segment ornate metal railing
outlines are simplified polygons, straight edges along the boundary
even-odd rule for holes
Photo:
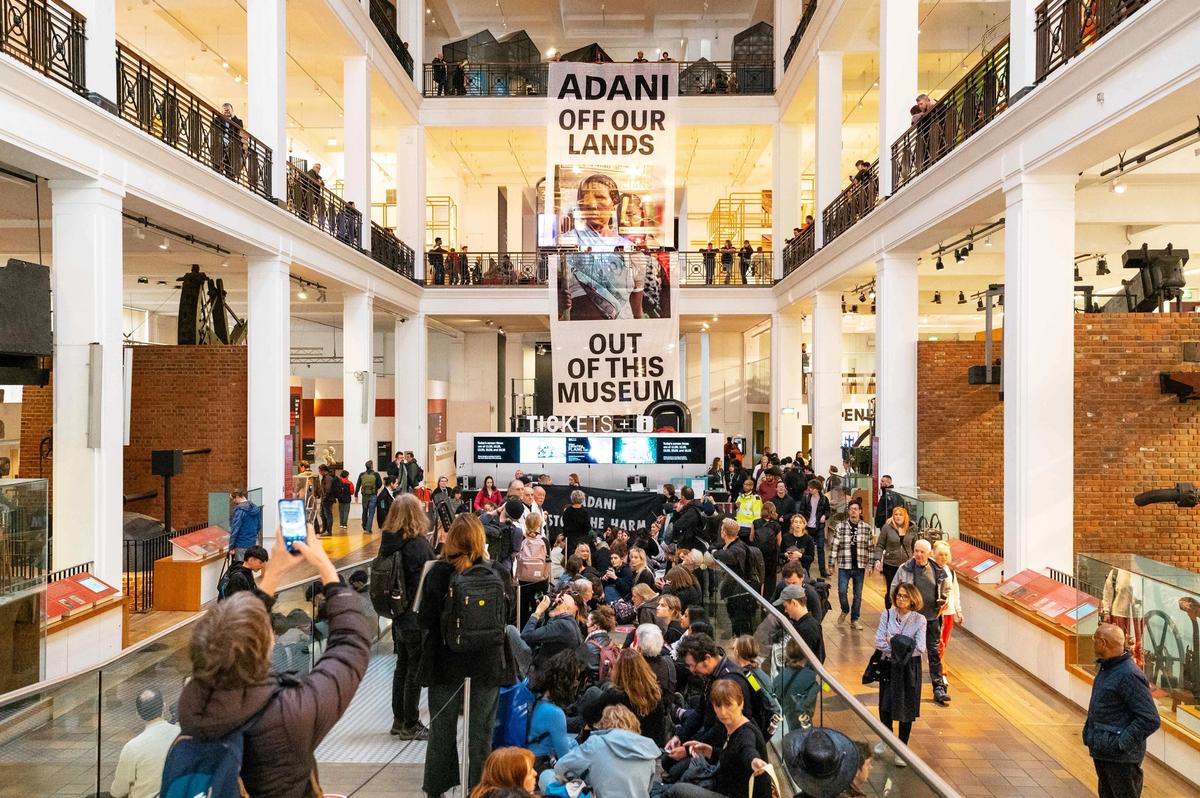
[[[789,243],[783,250],[783,271],[785,276],[800,266],[815,254],[815,223],[806,228],[801,230],[800,234]]]
[[[1007,37],[986,56],[941,98],[927,114],[912,125],[892,146],[893,193],[926,170],[983,127],[1007,107],[1009,88],[1009,43]]]
[[[414,62],[405,43],[401,40],[396,30],[395,17],[395,8],[382,0],[370,0],[370,17],[375,26],[407,74],[412,78],[414,74]]]
[[[759,247],[747,262],[735,251],[728,263],[724,262],[719,249],[712,252],[702,251],[679,252],[684,263],[680,281],[681,286],[769,286],[774,284],[772,253]]]
[[[548,63],[468,63],[430,63],[424,65],[424,97],[516,97],[547,96]],[[774,90],[774,63],[734,61],[718,62],[702,60],[693,62],[673,62],[677,67],[677,93],[688,96],[744,94],[749,95],[771,95]]]
[[[117,44],[117,107],[121,118],[231,180],[268,199],[272,197],[271,173],[272,153],[268,147],[247,132],[241,124],[224,118],[220,112],[123,44]]]
[[[86,94],[85,65],[85,18],[59,0],[0,0],[0,50],[28,66],[80,94]]]
[[[415,259],[413,250],[390,231],[374,222],[371,222],[371,258],[396,273],[411,279],[415,279],[414,274]]]
[[[879,201],[878,159],[863,176],[856,175],[851,181],[850,185],[843,189],[835,199],[824,211],[822,217],[824,240],[826,245],[850,228],[858,221],[874,210]]]
[[[352,247],[360,248],[362,217],[360,210],[347,204],[343,199],[327,189],[319,178],[315,178],[289,161],[287,171],[287,209],[296,216]]]
[[[1035,79],[1039,83],[1055,70],[1102,38],[1138,10],[1148,4],[1149,0],[1044,0],[1035,11],[1036,51]]]
[[[448,249],[441,252],[429,251],[425,253],[425,285],[431,287],[451,287],[544,286],[548,284],[549,254],[541,252],[452,252]]]
[[[809,0],[803,10],[795,32],[792,36],[783,58],[784,71],[788,68],[793,57],[800,44],[807,29],[813,17],[818,0]]]

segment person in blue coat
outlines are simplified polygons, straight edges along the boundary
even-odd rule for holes
[[[235,561],[242,561],[246,549],[259,543],[259,536],[262,526],[262,508],[254,504],[248,499],[245,491],[239,489],[231,492],[231,500],[234,504],[230,519],[230,539],[229,546]]]
[[[530,689],[537,695],[527,716],[526,747],[534,754],[536,767],[539,771],[549,767],[576,747],[578,742],[567,732],[567,719],[563,708],[573,703],[578,689],[582,664],[574,650],[563,650],[551,657],[544,668],[536,672],[530,680]]]
[[[1143,784],[1142,762],[1146,753],[1146,739],[1160,727],[1160,718],[1146,677],[1126,649],[1124,631],[1116,625],[1101,622],[1092,636],[1099,669],[1096,674],[1082,735],[1092,757],[1099,782],[1098,790],[1099,798],[1136,798],[1141,795]]]

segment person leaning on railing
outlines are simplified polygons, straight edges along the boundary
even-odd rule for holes
[[[318,798],[322,793],[318,784],[314,750],[347,709],[367,668],[371,643],[370,632],[358,594],[344,584],[311,528],[306,542],[293,542],[295,554],[288,551],[277,528],[275,546],[257,590],[238,593],[208,610],[195,626],[190,646],[193,678],[184,686],[179,703],[179,719],[182,735],[205,739],[223,738],[259,716],[244,732],[241,778],[248,793],[259,798]],[[306,676],[299,678],[268,673],[274,637],[269,612],[284,576],[303,560],[317,569],[325,600],[325,616],[330,628],[324,653]]]

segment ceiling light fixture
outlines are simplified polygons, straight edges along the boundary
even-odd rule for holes
[[[1102,276],[1108,275],[1112,272],[1108,267],[1106,258],[1100,257],[1097,262],[1096,276]]]
[[[984,312],[984,303],[982,297],[977,300],[977,311]]]
[[[715,315],[711,318],[714,323],[719,321],[719,317]]]
[[[984,242],[984,246],[989,247],[993,246],[992,245],[992,238],[990,235],[986,237]]]
[[[230,65],[227,61],[223,60],[221,64],[221,67],[226,70],[229,69]]]
[[[859,301],[865,303],[867,299],[867,297],[865,291],[860,291],[859,296]]]
[[[239,73],[238,75],[235,75],[234,79],[235,83],[241,83],[242,81],[242,77]]]
[[[944,269],[944,263],[940,254],[939,254],[936,260],[935,265],[935,269],[939,271]]]
[[[1074,282],[1082,282],[1082,278],[1078,264],[1074,268]]]
[[[1116,178],[1110,185],[1110,192],[1117,194],[1124,194],[1127,189],[1127,185]]]
[[[336,137],[331,136],[327,140],[327,146],[336,146],[338,142]]]
[[[227,258],[222,260],[221,265],[222,268],[229,268],[229,261]]]
[[[308,294],[305,287],[302,285],[297,293],[297,298],[302,301],[306,301],[308,298]]]
[[[938,305],[942,304],[942,300],[940,291],[935,291],[932,301],[933,304],[938,304]]]
[[[135,226],[134,231],[135,237],[139,240],[144,240],[146,236],[143,228]]]
[[[158,248],[161,250],[168,250],[170,247],[170,242],[168,238],[164,235],[162,242],[160,243]]]
[[[959,291],[957,304],[962,305],[967,304],[967,300],[963,291]]]

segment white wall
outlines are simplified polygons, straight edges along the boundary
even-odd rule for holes
[[[709,352],[710,370],[710,420],[713,428],[725,435],[750,435],[750,417],[745,400],[744,363],[744,340],[741,332],[712,332],[710,336]],[[701,414],[700,379],[700,334],[688,334],[686,338],[687,380],[687,399],[694,423],[698,423]]]

